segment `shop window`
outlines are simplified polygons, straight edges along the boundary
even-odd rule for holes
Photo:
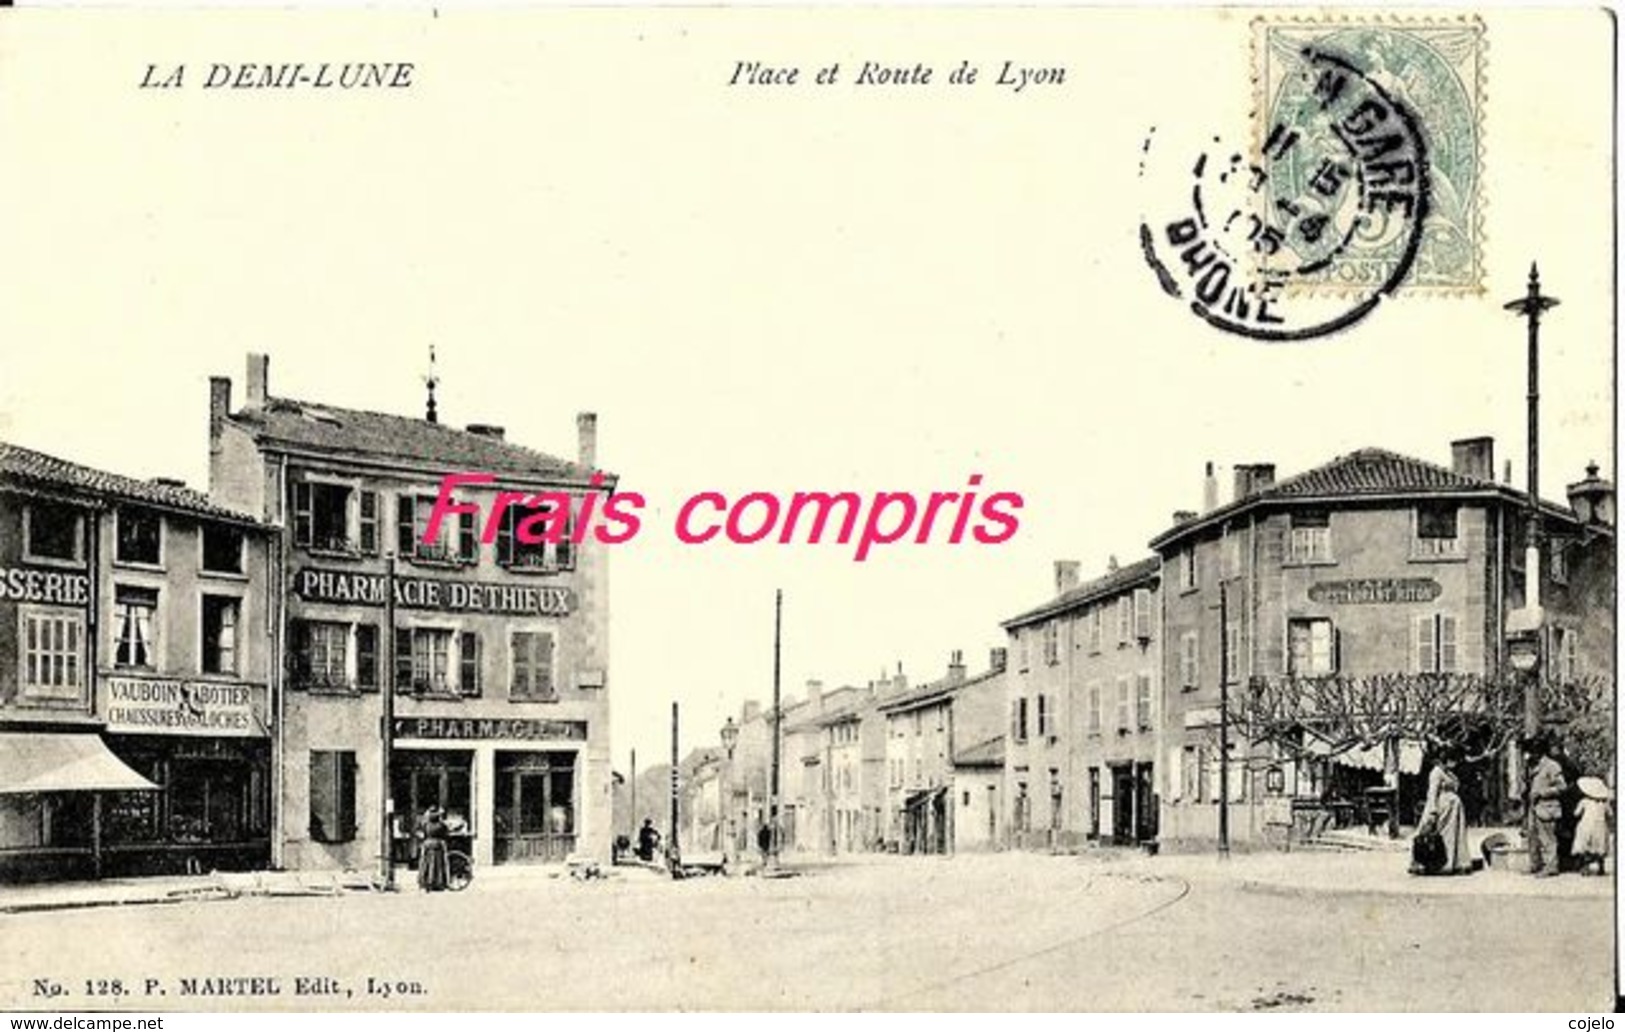
[[[553,674],[553,635],[543,632],[514,632],[511,638],[512,658],[510,689],[510,698],[533,701],[550,701],[557,697]]]
[[[1457,618],[1442,613],[1414,617],[1412,649],[1413,671],[1421,673],[1451,673],[1458,670]]]
[[[24,557],[29,560],[79,563],[83,561],[83,516],[80,511],[69,506],[41,500],[30,502],[24,513]]]
[[[244,550],[244,534],[239,528],[221,525],[204,524],[202,528],[202,567],[204,571],[214,573],[240,574],[244,572],[243,554]]]
[[[1331,620],[1322,618],[1307,619],[1299,618],[1288,620],[1288,671],[1290,675],[1304,677],[1327,676],[1338,669],[1338,636]]]
[[[550,509],[511,506],[504,510],[496,541],[497,559],[500,565],[513,569],[554,571],[574,568],[575,559],[573,541],[574,513],[567,514],[564,527],[556,534],[560,539],[556,543],[544,539],[552,534],[554,520],[535,518]]]
[[[120,563],[156,566],[161,565],[162,518],[156,513],[149,510],[130,508],[119,508],[116,513],[116,536],[115,559]]]
[[[64,700],[83,699],[86,680],[83,667],[84,616],[74,611],[22,609],[21,613],[22,665],[22,689],[24,696]]]
[[[234,674],[238,672],[238,659],[237,650],[240,604],[239,599],[205,594],[202,598],[202,667],[205,674]]]
[[[1459,507],[1452,504],[1430,504],[1419,506],[1415,511],[1415,533],[1412,544],[1412,556],[1420,559],[1457,557],[1462,554],[1458,525]]]
[[[317,689],[349,689],[351,685],[348,663],[350,628],[349,624],[320,621],[295,621],[291,627],[292,645],[290,654],[293,660],[295,683],[302,687]]]
[[[342,843],[354,840],[356,831],[356,760],[354,751],[311,751],[309,768],[310,836],[313,841],[325,843]]]
[[[1290,520],[1288,561],[1292,563],[1328,563],[1333,560],[1331,545],[1329,514],[1323,511],[1304,511],[1291,514]]]
[[[115,647],[115,664],[121,667],[152,668],[156,666],[155,618],[158,601],[158,590],[120,585],[115,587],[114,626],[116,636]]]
[[[294,499],[294,528],[295,544],[317,550],[350,553],[359,551],[358,544],[352,537],[350,523],[350,498],[353,492],[349,486],[320,482],[298,482],[293,485]]]

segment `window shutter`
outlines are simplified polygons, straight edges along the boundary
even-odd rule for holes
[[[576,521],[576,509],[573,500],[567,512],[564,531],[560,539],[554,547],[555,553],[555,561],[557,568],[564,570],[573,569],[575,564],[574,536]]]
[[[1153,728],[1153,699],[1151,679],[1149,674],[1142,673],[1137,675],[1136,688],[1136,697],[1138,713],[1138,725],[1140,729],[1147,730]]]
[[[296,620],[291,622],[290,631],[291,640],[288,654],[289,666],[294,688],[304,688],[309,675],[310,663],[310,644],[309,625],[304,621]]]
[[[530,695],[531,686],[530,669],[531,665],[530,650],[530,635],[525,633],[516,633],[511,636],[511,660],[510,697],[520,698]]]
[[[1335,674],[1341,672],[1342,667],[1341,660],[1341,629],[1334,627],[1332,631],[1331,648],[1331,673]]]
[[[458,543],[458,553],[460,560],[470,563],[478,563],[478,543],[475,531],[475,514],[465,512],[459,514]]]
[[[312,492],[311,484],[304,482],[296,482],[293,486],[294,532],[295,544],[309,547],[313,541]]]
[[[359,495],[358,509],[359,513],[359,544],[361,552],[368,555],[376,555],[378,551],[378,494],[373,491],[361,491]]]
[[[1439,668],[1441,672],[1455,672],[1458,667],[1458,658],[1456,629],[1457,621],[1454,616],[1440,614],[1437,645],[1439,658]]]
[[[394,632],[394,652],[395,684],[397,689],[410,691],[413,687],[413,632],[408,628],[396,628]]]
[[[481,694],[480,675],[480,641],[477,632],[465,631],[460,633],[459,650],[459,690],[463,696],[477,697]]]
[[[311,839],[318,842],[333,842],[338,831],[336,800],[336,791],[338,779],[336,772],[336,753],[323,751],[312,751],[309,756],[309,831]]]
[[[502,518],[499,524],[496,546],[498,563],[504,565],[511,565],[515,558],[515,530],[516,522],[515,509],[511,506],[504,510]]]
[[[1168,770],[1166,783],[1168,792],[1173,802],[1182,799],[1184,786],[1183,779],[1183,749],[1178,746],[1168,749],[1167,762]]]
[[[337,790],[337,820],[344,841],[353,840],[357,827],[356,788],[356,760],[354,752],[346,751],[336,754],[338,779]]]
[[[375,690],[378,686],[378,625],[365,623],[355,626],[357,687],[363,690]]]
[[[1152,637],[1151,614],[1151,594],[1149,589],[1139,588],[1134,591],[1134,605],[1135,637],[1142,641],[1147,641]]]
[[[532,676],[534,691],[540,697],[550,699],[556,697],[556,687],[553,680],[553,640],[551,634],[536,634],[534,640],[536,645],[533,663]]]
[[[416,546],[414,524],[414,498],[409,495],[398,495],[396,499],[397,531],[397,552],[402,557],[414,555],[417,551]]]
[[[1435,643],[1435,616],[1429,615],[1415,617],[1413,623],[1413,663],[1415,671],[1421,673],[1435,672],[1437,668],[1437,659]]]

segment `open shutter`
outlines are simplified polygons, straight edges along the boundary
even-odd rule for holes
[[[356,757],[353,751],[337,752],[337,783],[338,825],[344,841],[350,841],[354,839],[357,828],[356,783]]]
[[[567,511],[564,530],[560,539],[555,546],[555,562],[558,569],[564,570],[573,569],[575,562],[575,549],[574,538],[576,523],[576,509],[573,500]]]
[[[503,515],[499,525],[496,546],[498,563],[502,565],[512,565],[515,558],[514,552],[516,517],[514,508],[511,506],[503,511]]]
[[[1453,616],[1441,614],[1439,618],[1437,647],[1439,658],[1439,671],[1444,672],[1455,672],[1458,668],[1457,633],[1456,635],[1457,619]]]
[[[1148,641],[1152,636],[1151,595],[1149,589],[1137,588],[1134,592],[1134,629],[1135,637],[1141,641]]]
[[[310,635],[308,622],[296,620],[290,623],[290,638],[288,654],[288,662],[293,688],[303,688],[307,685],[310,669]]]
[[[410,691],[413,687],[413,636],[410,628],[397,628],[394,632],[394,655],[395,685],[398,690]]]
[[[532,672],[533,686],[538,697],[552,699],[557,695],[553,677],[553,637],[545,633],[535,635],[536,648]]]
[[[1413,668],[1415,672],[1424,673],[1436,672],[1437,666],[1437,654],[1435,636],[1435,617],[1431,614],[1418,616],[1413,619]]]
[[[460,560],[467,563],[478,563],[478,542],[475,530],[475,514],[465,512],[459,514],[458,541],[458,555]]]
[[[414,499],[408,495],[399,495],[396,499],[397,533],[397,554],[403,557],[415,555],[417,551],[414,528]]]
[[[379,687],[378,674],[378,627],[374,624],[365,623],[355,626],[356,673],[357,687],[362,690],[374,690]]]
[[[373,491],[360,491],[358,503],[359,525],[359,546],[362,553],[368,555],[376,555],[379,549],[378,524],[378,494]]]
[[[313,542],[313,519],[312,488],[310,484],[305,482],[296,482],[293,486],[293,520],[295,544],[308,547]]]
[[[481,695],[480,674],[480,641],[477,632],[465,631],[460,633],[459,650],[459,690],[462,695],[472,697]]]

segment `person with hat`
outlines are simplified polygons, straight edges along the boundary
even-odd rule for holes
[[[444,818],[444,813],[438,805],[433,805],[426,811],[421,829],[422,841],[419,859],[418,878],[420,889],[427,892],[441,891],[447,888],[449,878],[447,841],[449,829]]]
[[[1560,872],[1557,838],[1557,826],[1563,815],[1562,799],[1569,786],[1548,739],[1538,735],[1530,744],[1530,758],[1534,761],[1530,777],[1528,800],[1531,811],[1530,868],[1532,874],[1539,876],[1557,876]]]
[[[1611,793],[1604,781],[1596,776],[1585,776],[1578,779],[1577,786],[1581,797],[1576,808],[1578,817],[1572,853],[1581,874],[1604,874],[1606,857],[1609,850],[1608,816]]]

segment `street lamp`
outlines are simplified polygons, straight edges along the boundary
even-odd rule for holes
[[[735,748],[739,737],[739,729],[730,715],[720,731],[720,739],[725,751],[726,763],[723,774],[720,796],[724,818],[723,827],[724,840],[723,847],[723,860],[725,868],[730,860],[734,837],[732,782],[732,768]]]

